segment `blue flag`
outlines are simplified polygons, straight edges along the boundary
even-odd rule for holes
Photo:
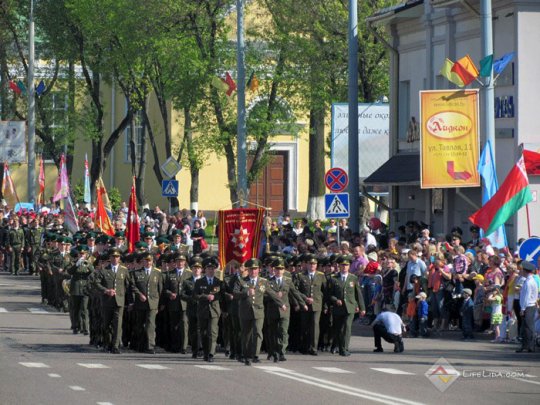
[[[499,59],[494,62],[493,63],[493,69],[494,73],[498,75],[501,74],[506,67],[512,60],[514,58],[515,52],[511,52],[504,55]]]
[[[46,87],[43,81],[44,80],[41,80],[38,85],[35,89],[36,91],[36,93],[39,97],[46,89]]]
[[[478,166],[478,171],[484,181],[482,191],[482,205],[486,204],[498,190],[498,183],[495,166],[493,149],[490,141],[488,140],[481,154]],[[488,237],[493,247],[502,248],[507,246],[507,240],[504,225],[502,225],[494,232],[489,235]],[[483,232],[481,229],[481,236],[483,236]]]

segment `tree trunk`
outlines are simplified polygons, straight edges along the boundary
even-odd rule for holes
[[[310,220],[321,219],[325,218],[324,199],[325,191],[324,176],[325,172],[324,155],[325,138],[324,134],[325,116],[325,111],[323,107],[315,108],[310,109],[309,128],[309,186],[307,215]]]
[[[199,188],[199,175],[200,171],[199,166],[195,158],[194,152],[192,126],[192,120],[190,111],[190,107],[184,107],[184,137],[186,141],[187,151],[190,168],[191,185],[190,190],[190,209],[198,210]]]
[[[73,160],[74,148],[75,136],[74,136],[75,127],[74,123],[75,119],[75,66],[74,62],[71,58],[69,61],[68,74],[68,135],[65,141],[67,146],[66,160],[67,164],[66,164],[68,176],[71,177],[73,166]]]

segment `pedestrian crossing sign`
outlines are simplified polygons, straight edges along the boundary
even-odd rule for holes
[[[349,209],[349,193],[333,193],[325,195],[325,218],[347,218],[350,216]]]
[[[177,180],[163,180],[162,183],[162,197],[178,197],[179,183]]]

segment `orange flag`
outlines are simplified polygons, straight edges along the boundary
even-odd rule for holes
[[[98,181],[96,185],[97,207],[95,222],[95,225],[104,233],[110,236],[114,236],[115,232],[113,227],[109,216],[105,207],[104,200],[103,196],[107,194],[104,186],[102,181]]]

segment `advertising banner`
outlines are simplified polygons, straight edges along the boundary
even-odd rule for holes
[[[264,218],[264,209],[259,209],[241,208],[222,211],[219,211],[219,221],[218,225],[219,239],[219,259],[222,269],[230,260],[234,259],[241,263],[243,263],[249,259],[257,257],[259,249],[263,218]]]
[[[25,131],[26,127],[24,121],[0,121],[0,162],[17,163],[26,163],[26,142]]]
[[[420,102],[421,142],[420,154],[421,162],[421,188],[442,188],[475,187],[480,186],[480,177],[478,172],[479,150],[479,94],[477,89],[469,90],[440,90],[420,91]]]

